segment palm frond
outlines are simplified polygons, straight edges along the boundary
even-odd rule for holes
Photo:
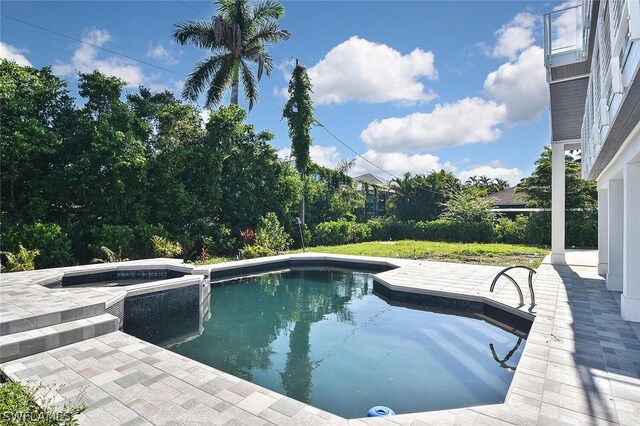
[[[211,22],[199,20],[200,21],[189,20],[175,24],[175,28],[172,34],[172,38],[178,43],[182,45],[188,44],[205,49],[211,49],[219,46],[218,40],[215,36],[213,27]]]
[[[219,69],[211,82],[206,94],[205,108],[210,108],[221,103],[223,97],[231,81],[233,72],[233,60],[232,56],[228,54],[224,58]]]
[[[211,56],[198,62],[194,69],[185,82],[182,94],[184,98],[194,101],[196,101],[199,95],[203,90],[206,85],[210,82],[214,75],[219,72],[225,59],[225,56]]]
[[[264,0],[264,1],[257,3],[253,6],[253,19],[258,22],[269,20],[277,20],[283,16],[285,12],[284,6],[275,0]]]
[[[288,40],[291,36],[290,32],[280,28],[278,22],[265,22],[257,27],[253,33],[247,39],[246,45],[250,47],[253,43],[260,42],[267,44],[275,44],[279,42]]]
[[[244,61],[240,61],[241,69],[241,78],[243,85],[245,96],[249,102],[249,111],[253,108],[254,103],[257,102],[259,97],[257,80],[255,78],[252,71]]]

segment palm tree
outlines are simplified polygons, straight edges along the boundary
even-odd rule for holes
[[[209,108],[220,103],[224,94],[230,86],[231,90],[231,104],[238,104],[239,96],[239,83],[242,79],[245,96],[249,103],[249,111],[258,99],[257,81],[261,79],[263,72],[270,76],[273,66],[273,60],[266,50],[266,46],[289,38],[291,33],[280,28],[278,21],[284,14],[284,7],[275,0],[266,0],[250,5],[248,0],[217,0],[218,7],[217,14],[210,20],[189,20],[176,24],[173,34],[173,39],[182,46],[188,44],[212,51],[211,55],[198,62],[185,82],[182,94],[184,98],[195,101],[207,86],[205,107]],[[257,79],[249,66],[250,62],[257,65]]]

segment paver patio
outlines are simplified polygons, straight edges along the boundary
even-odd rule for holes
[[[640,342],[630,323],[621,320],[615,295],[606,290],[604,280],[597,275],[592,252],[570,252],[567,257],[570,265],[558,267],[545,263],[539,267],[534,283],[537,303],[533,311],[536,316],[505,403],[452,410],[407,414],[384,418],[344,419],[263,388],[135,338],[122,332],[114,332],[6,363],[0,366],[13,379],[61,385],[60,389],[50,395],[57,402],[86,401],[89,408],[79,416],[80,424],[354,424],[372,423],[394,425],[451,424],[636,424],[640,411]],[[496,267],[393,259],[375,259],[399,265],[397,269],[378,274],[380,279],[394,288],[409,288],[414,291],[461,294],[468,298],[487,298],[517,309],[518,296],[511,283],[502,279],[493,294],[488,291],[492,279],[501,268]],[[0,285],[0,301],[9,303],[16,286],[21,286],[20,300],[24,300],[23,293],[38,271],[32,273],[3,275]],[[307,254],[294,256],[351,259],[355,257]],[[514,274],[520,283],[525,283],[526,274]],[[8,319],[23,314],[21,310],[18,314],[3,313]],[[525,303],[529,296],[524,285]]]

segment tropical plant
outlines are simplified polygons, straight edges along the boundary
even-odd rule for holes
[[[426,175],[419,174],[414,176],[407,172],[402,178],[394,178],[391,182],[392,193],[390,199],[390,209],[395,218],[402,221],[411,220],[434,220],[442,213],[443,203],[447,201],[451,194],[458,192],[461,187],[459,180],[449,172],[443,170],[437,171],[435,170]]]
[[[255,235],[255,245],[264,247],[277,252],[288,249],[292,243],[292,239],[286,232],[284,228],[280,223],[276,214],[272,212],[270,212],[260,219]]]
[[[495,213],[491,210],[493,206],[492,202],[468,191],[461,191],[452,195],[448,201],[443,204],[444,210],[440,217],[440,219],[456,222],[491,222],[495,217]]]
[[[5,263],[5,271],[10,272],[29,271],[35,269],[34,261],[35,257],[41,252],[37,249],[33,250],[29,250],[19,244],[18,250],[15,254],[10,252],[4,251],[0,253],[4,255],[6,260]]]
[[[245,97],[249,101],[249,111],[258,99],[258,90],[257,83],[265,72],[269,76],[273,68],[273,61],[265,46],[289,39],[291,33],[279,27],[278,21],[284,14],[284,7],[275,0],[265,0],[251,5],[248,0],[218,0],[218,13],[209,20],[189,20],[176,24],[172,38],[178,43],[183,45],[188,44],[211,51],[211,55],[197,63],[194,69],[185,82],[182,94],[184,98],[195,101],[207,85],[205,107],[211,107],[220,103],[224,94],[230,86],[231,90],[231,104],[238,104],[239,96],[239,83],[242,79]],[[257,81],[249,64],[257,64]]]
[[[296,60],[296,64],[289,83],[288,90],[290,97],[283,110],[283,118],[288,119],[289,133],[292,143],[292,154],[295,160],[296,169],[300,175],[303,183],[302,196],[300,208],[300,216],[302,224],[305,225],[305,206],[306,184],[306,176],[311,165],[310,152],[310,148],[312,141],[310,134],[310,129],[315,120],[313,114],[313,105],[310,94],[312,90],[311,82],[304,67],[299,65]]]
[[[108,263],[121,262],[128,261],[128,258],[123,257],[123,250],[121,246],[119,248],[117,253],[105,246],[101,246],[100,248],[106,258],[93,258],[90,263]]]
[[[0,384],[0,411],[3,421],[2,425],[13,426],[56,426],[60,425],[71,426],[78,424],[76,415],[86,410],[88,404],[81,402],[83,392],[72,402],[65,402],[62,406],[55,398],[63,387],[59,385],[45,385],[41,383],[30,382],[25,384],[15,381],[8,381]]]
[[[180,243],[171,241],[166,238],[156,235],[151,237],[151,241],[155,255],[162,257],[166,257],[171,258],[175,257],[182,253],[182,247]]]
[[[273,250],[264,246],[256,245],[251,246],[247,245],[242,249],[240,250],[239,259],[250,259],[259,257],[272,256],[277,253]]]
[[[35,224],[15,226],[9,229],[5,234],[2,242],[5,248],[11,251],[18,249],[19,244],[24,241],[28,241],[31,248],[39,250],[40,254],[37,259],[35,267],[44,268],[64,266],[72,263],[72,252],[71,241],[60,225],[53,223],[46,223],[36,222]]]
[[[510,186],[509,182],[503,179],[497,178],[491,178],[485,175],[481,176],[473,176],[469,177],[465,183],[465,188],[470,190],[474,190],[481,196],[486,196],[500,191],[509,188]]]

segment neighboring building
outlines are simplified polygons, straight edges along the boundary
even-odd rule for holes
[[[386,216],[386,204],[390,193],[389,186],[390,182],[372,174],[368,173],[353,178],[356,186],[356,190],[365,198],[364,216],[366,220]]]
[[[545,15],[545,58],[550,97],[552,160],[552,263],[564,264],[564,159],[566,150],[580,148],[582,152],[582,178],[598,181],[598,227],[599,273],[606,274],[607,289],[621,292],[621,311],[623,319],[640,322],[640,79],[638,73],[640,62],[640,0],[595,1],[584,0],[582,4]]]
[[[493,203],[494,207],[492,210],[500,215],[513,220],[518,215],[523,215],[528,216],[530,212],[534,210],[526,207],[526,198],[524,194],[515,192],[517,187],[512,187],[494,193],[489,195],[485,198]]]

